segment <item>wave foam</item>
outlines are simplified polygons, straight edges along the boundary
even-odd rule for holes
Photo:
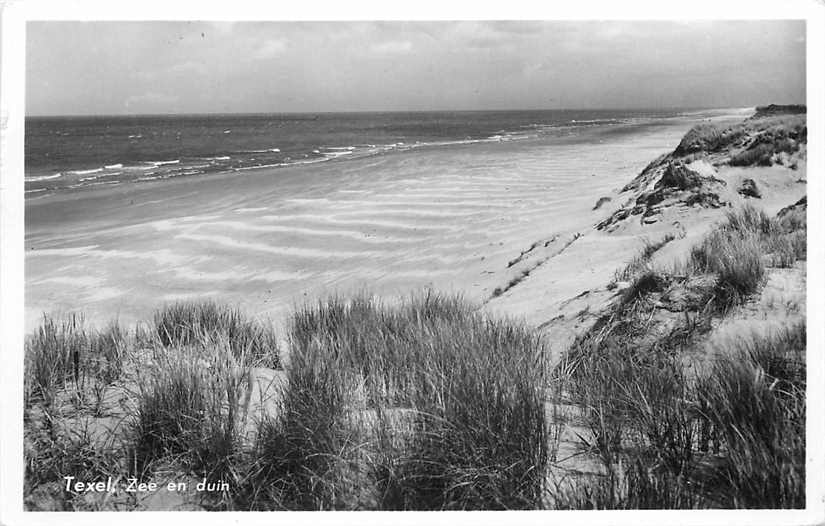
[[[84,175],[102,172],[104,168],[95,168],[97,169],[82,170],[70,171],[66,173],[68,173],[74,175]]]
[[[24,177],[26,182],[34,182],[50,180],[56,179],[61,177],[64,175],[61,173],[51,175],[43,176]]]

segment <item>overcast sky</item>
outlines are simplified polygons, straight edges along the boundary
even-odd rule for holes
[[[805,23],[796,21],[692,22],[589,22],[285,22],[30,22],[27,27],[27,113],[31,115],[402,110],[450,110],[588,108],[736,107],[771,103],[805,102]]]

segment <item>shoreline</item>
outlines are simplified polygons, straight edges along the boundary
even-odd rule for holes
[[[434,148],[450,148],[480,144],[489,144],[530,141],[552,141],[559,144],[569,140],[576,141],[580,138],[571,132],[592,132],[609,136],[613,133],[627,133],[628,128],[640,129],[649,126],[664,126],[673,121],[699,117],[714,119],[723,116],[738,115],[751,110],[751,108],[723,108],[680,113],[674,116],[660,117],[628,117],[612,123],[576,123],[572,121],[564,124],[523,126],[516,130],[500,130],[493,135],[484,138],[448,139],[423,142],[397,143],[385,145],[367,145],[320,147],[330,151],[321,158],[306,160],[295,160],[268,165],[227,168],[214,167],[207,171],[194,174],[186,173],[174,175],[100,182],[56,188],[36,188],[26,190],[27,199],[34,200],[57,195],[103,189],[112,186],[118,187],[122,185],[162,183],[183,178],[195,177],[199,178],[216,175],[239,174],[249,171],[254,171],[304,167],[320,163],[349,161],[378,156],[400,154]],[[26,180],[29,184],[61,178],[67,174],[87,175],[110,169],[124,170],[123,163],[117,163],[110,165],[76,170],[62,169],[57,174],[38,175]],[[182,161],[177,159],[170,161],[142,161],[145,167],[130,166],[126,170],[157,168],[162,165],[176,165]],[[228,156],[194,157],[193,159],[202,161],[230,159]],[[278,148],[260,151],[281,152]],[[344,155],[335,152],[343,150],[350,153]],[[366,146],[371,146],[368,150],[358,149]],[[95,176],[89,179],[96,180],[100,176]]]
[[[459,213],[472,218],[472,208],[462,209],[454,205],[501,206],[501,221],[493,221],[474,237],[488,238],[488,242],[504,242],[508,246],[485,254],[480,240],[466,247],[489,262],[502,260],[529,238],[517,239],[507,232],[522,232],[526,226],[517,226],[534,213],[554,213],[531,189],[540,190],[547,203],[563,203],[569,190],[553,181],[553,170],[572,174],[564,177],[573,183],[599,187],[590,191],[600,193],[617,186],[654,156],[644,153],[664,151],[673,140],[661,140],[662,133],[676,139],[698,119],[690,118],[625,126],[593,131],[592,138],[539,139],[501,143],[436,147],[307,166],[254,170],[240,176],[232,172],[151,183],[116,186],[26,201],[27,289],[38,280],[64,276],[64,283],[51,282],[56,289],[70,290],[71,271],[56,274],[30,258],[43,249],[67,249],[94,246],[113,248],[98,258],[85,260],[92,263],[116,262],[122,253],[160,253],[173,257],[179,248],[167,232],[174,232],[175,223],[210,222],[209,216],[218,215],[230,222],[240,221],[252,229],[271,229],[272,234],[315,246],[314,242],[288,236],[288,227],[301,232],[300,214],[330,213],[303,225],[305,233],[342,231],[352,238],[342,240],[344,253],[376,244],[357,241],[403,238],[432,229],[430,239],[438,243],[438,234],[470,232],[479,228],[461,225]],[[250,230],[223,228],[218,234],[216,249],[226,245],[226,236],[249,235],[258,249],[271,242]],[[228,276],[241,260],[225,256],[201,272],[201,276]],[[46,310],[40,296],[27,291],[27,330],[34,326],[35,312]],[[473,283],[491,282],[487,273],[481,279],[464,275],[458,289],[468,290],[481,300],[487,293],[474,294]],[[430,259],[430,268],[414,269],[423,275],[444,273],[449,260]],[[76,267],[84,257],[77,252],[60,260]],[[251,310],[270,314],[261,298],[250,306]],[[210,291],[197,284],[190,290],[180,290],[191,296]],[[399,202],[396,213],[380,202],[388,197]],[[415,215],[397,216],[417,205],[426,206]],[[186,241],[208,247],[208,235]],[[578,195],[580,215],[591,198]],[[72,310],[65,300],[51,303],[60,310]],[[616,144],[614,153],[600,151],[603,143]],[[547,162],[557,153],[569,160],[554,164]],[[195,261],[199,255],[192,251],[178,262]],[[267,220],[267,216],[295,216],[295,220]],[[467,263],[460,252],[451,247],[446,252]],[[285,275],[293,275],[297,267],[274,269]],[[460,183],[450,184],[450,174],[460,174]],[[640,150],[624,161],[626,148]],[[111,304],[111,300],[98,295],[89,299]],[[426,284],[426,280],[409,281],[414,288]],[[255,264],[265,276],[265,260]],[[568,213],[560,209],[554,216],[563,219]],[[573,223],[587,223],[590,217],[582,216]],[[406,268],[395,266],[395,272],[402,276]],[[349,291],[361,286],[350,280]],[[285,302],[291,305],[300,298],[293,296]],[[599,172],[595,181],[585,172]],[[119,312],[118,308],[107,307],[103,312]],[[98,324],[109,321],[92,315]],[[496,183],[503,171],[505,184]],[[135,320],[146,319],[139,315],[124,318]],[[363,212],[345,207],[364,206]],[[333,194],[333,202],[321,200]],[[121,233],[123,242],[112,239]],[[616,155],[615,163],[605,156]],[[433,216],[422,215],[429,208]],[[446,194],[432,188],[448,189]],[[107,289],[99,279],[98,288]],[[484,162],[493,166],[482,170]]]

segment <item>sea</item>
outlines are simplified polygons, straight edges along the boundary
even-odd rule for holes
[[[25,125],[25,192],[28,199],[65,191],[75,191],[107,185],[132,184],[181,177],[194,177],[215,172],[236,172],[351,159],[419,148],[481,142],[516,141],[547,135],[571,135],[585,127],[618,125],[678,116],[690,110],[546,110],[538,111],[401,112],[253,114],[163,115],[68,117],[27,117]]]

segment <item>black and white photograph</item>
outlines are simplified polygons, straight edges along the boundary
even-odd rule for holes
[[[822,97],[822,55],[809,56],[810,38],[821,44],[825,4],[799,1],[787,16],[722,18],[675,16],[657,19],[554,16],[550,7],[536,15],[448,19],[412,16],[327,19],[321,11],[297,18],[171,17],[27,17],[3,38],[3,55],[25,57],[16,67],[4,58],[2,267],[4,391],[3,428],[20,446],[4,451],[5,492],[20,512],[8,524],[50,520],[51,512],[83,512],[543,511],[529,520],[546,523],[560,510],[785,510],[773,524],[825,520],[821,490],[822,416],[822,327],[807,318],[822,320],[822,285],[821,247],[808,244],[809,153],[814,179],[822,178]],[[821,233],[822,183],[811,181],[811,221]],[[289,521],[294,515],[253,514],[261,520]],[[616,515],[618,523],[641,523],[631,515]],[[342,515],[349,522],[371,515]]]

